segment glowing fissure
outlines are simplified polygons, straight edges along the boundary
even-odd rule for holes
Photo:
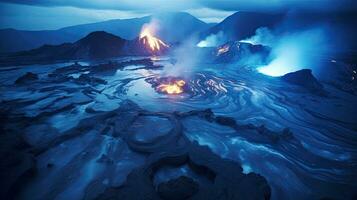
[[[221,47],[220,47],[217,52],[217,56],[218,56],[229,51],[230,47],[229,45],[225,45]]]
[[[186,84],[184,80],[178,80],[171,83],[165,83],[161,84],[156,88],[162,92],[169,94],[178,94],[183,93],[183,86]]]

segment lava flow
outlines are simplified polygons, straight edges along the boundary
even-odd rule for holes
[[[163,47],[166,48],[170,46],[166,44],[161,40],[156,37],[153,36],[153,32],[151,27],[150,29],[150,26],[144,26],[144,27],[140,34],[140,39],[143,43],[144,45],[148,45],[149,48],[153,51],[160,51]]]
[[[184,80],[175,80],[175,81],[168,83],[164,83],[160,84],[157,88],[160,92],[170,94],[178,94],[183,93],[184,90],[183,89],[184,85],[186,84]]]
[[[229,45],[225,45],[223,46],[219,48],[218,47],[217,56],[218,56],[229,51],[230,46]]]

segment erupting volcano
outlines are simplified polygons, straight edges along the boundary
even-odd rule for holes
[[[161,49],[167,48],[170,46],[168,45],[158,38],[154,36],[153,37],[154,28],[149,23],[148,25],[144,25],[142,30],[140,34],[140,41],[146,46],[153,52],[157,52],[163,50]]]

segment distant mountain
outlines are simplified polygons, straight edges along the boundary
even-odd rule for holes
[[[167,53],[170,47],[168,46],[161,45],[159,50],[152,50],[148,44],[146,37],[142,38],[136,38],[132,40],[127,40],[109,33],[102,31],[97,31],[91,33],[74,43],[65,43],[58,45],[44,45],[36,49],[6,54],[0,56],[0,66],[17,65],[34,64],[49,63],[59,61],[63,61],[85,59],[101,59],[122,56],[136,56],[159,55]]]
[[[19,64],[34,63],[38,63],[54,61],[61,60],[84,59],[93,59],[109,57],[118,56],[122,55],[122,50],[128,41],[126,40],[111,34],[101,31],[97,32],[93,32],[88,35],[74,43],[65,43],[58,45],[44,45],[39,48],[27,51],[23,51],[3,56],[0,59],[0,63],[3,65],[9,63]]]
[[[128,41],[119,37],[103,31],[96,31],[98,32],[93,32],[88,35],[82,39],[81,39],[72,45],[68,56],[76,59],[79,58],[83,58],[96,59],[101,58],[112,57],[120,55],[125,54],[122,50]]]
[[[79,25],[67,27],[57,30],[62,33],[74,35],[80,38],[83,37],[88,34],[95,31],[104,31],[118,36],[125,39],[133,39],[138,36],[139,33],[143,24],[148,23],[150,22],[151,18],[151,16],[148,16],[140,18],[124,19],[117,19],[100,22]]]
[[[328,36],[333,42],[335,46],[331,46],[334,50],[343,51],[357,50],[357,40],[355,36],[357,33],[357,13],[341,12],[343,13],[335,12],[322,12],[320,13],[304,11],[305,12],[298,11],[284,13],[273,13],[251,12],[237,12],[229,16],[221,22],[201,33],[199,38],[204,39],[208,36],[214,34],[223,34],[225,39],[222,43],[230,41],[239,41],[255,35],[256,29],[262,27],[266,27],[277,32],[291,32],[305,30],[312,28],[323,28],[329,34]]]
[[[119,19],[89,24],[80,25],[63,28],[58,30],[66,34],[77,35],[82,37],[93,31],[104,31],[116,35],[125,39],[131,40],[136,38],[139,34],[143,25],[150,22],[154,18],[158,24],[159,29],[156,34],[165,41],[169,43],[179,42],[193,34],[200,32],[207,29],[213,25],[211,24],[207,24],[204,22],[187,13],[183,12],[165,12],[145,17],[129,19]]]
[[[23,50],[27,50],[31,49],[36,48],[45,44],[60,44],[66,42],[72,42],[80,38],[75,35],[68,33],[64,33],[60,31],[26,31],[11,29],[2,29],[0,32],[0,53],[10,52],[14,52]]]
[[[283,21],[284,15],[282,14],[260,13],[254,12],[237,12],[225,18],[222,22],[217,24],[201,34],[202,39],[212,34],[216,34],[220,32],[223,32],[228,41],[234,41],[243,39],[248,37],[254,35],[257,28],[262,27],[266,27],[270,28],[274,26]]]
[[[183,12],[168,12],[140,18],[126,19],[118,19],[101,22],[68,27],[57,30],[45,31],[26,31],[11,29],[6,29],[0,30],[0,53],[22,51],[39,47],[45,44],[56,45],[68,42],[73,42],[81,38],[94,31],[104,31],[128,40],[136,38],[139,34],[143,25],[150,22],[152,18],[156,19],[160,26],[160,29],[157,34],[160,38],[169,43],[179,42],[186,38],[205,30],[212,26],[212,24],[207,24],[191,15]]]
[[[186,39],[193,35],[201,32],[206,30],[212,26],[212,24],[207,24],[204,22],[187,13],[181,12],[174,14],[169,12],[165,13],[158,14],[153,16],[154,19],[158,19],[159,27],[157,34],[162,40],[168,42],[168,43],[181,42]]]

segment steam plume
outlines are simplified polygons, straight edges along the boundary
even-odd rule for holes
[[[198,47],[215,47],[220,45],[224,43],[225,41],[225,37],[223,32],[221,31],[216,34],[212,34],[208,36],[203,40],[198,43],[197,46]]]
[[[287,73],[308,68],[317,71],[320,65],[320,60],[317,55],[324,55],[327,51],[327,32],[322,28],[316,28],[290,33],[292,32],[287,32],[279,34],[275,34],[266,28],[261,28],[256,31],[256,35],[242,41],[248,41],[254,44],[262,44],[271,47],[272,49],[270,56],[270,62],[265,66],[258,67],[258,71],[264,74],[272,76],[281,76]]]

